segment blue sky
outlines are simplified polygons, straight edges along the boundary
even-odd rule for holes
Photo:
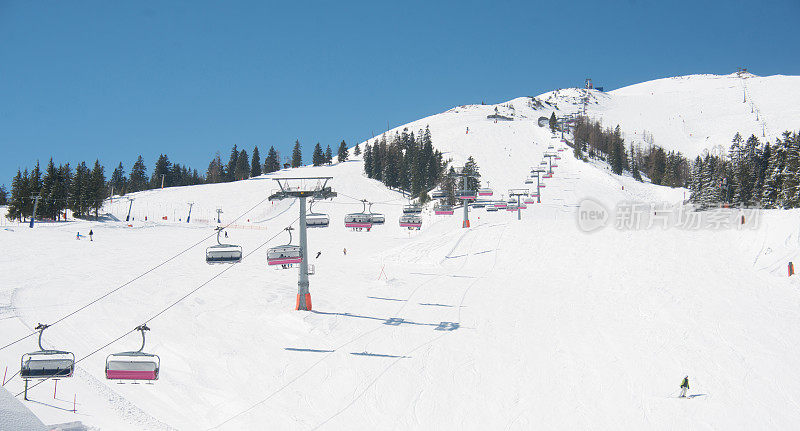
[[[571,2],[497,1],[313,2],[225,1],[0,1],[0,183],[8,186],[16,170],[53,157],[57,162],[100,161],[110,170],[121,160],[128,171],[138,155],[143,154],[149,171],[159,153],[204,172],[217,150],[226,158],[234,143],[250,152],[256,144],[264,155],[271,144],[286,155],[296,138],[304,145],[304,159],[309,159],[315,142],[335,148],[342,139],[352,145],[386,129],[463,104],[501,101],[581,84],[587,76],[608,90],[661,77],[699,73],[731,74],[740,65],[759,75],[800,75],[797,25],[800,1],[579,1]]]

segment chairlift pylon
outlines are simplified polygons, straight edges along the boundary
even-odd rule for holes
[[[108,355],[105,368],[106,378],[110,380],[134,381],[138,380],[149,381],[154,381],[158,379],[160,370],[160,356],[153,354],[144,352],[145,342],[145,331],[151,330],[146,324],[142,324],[135,329],[141,332],[142,340],[141,348],[136,351],[121,352]]]
[[[51,349],[44,349],[42,345],[42,337],[43,331],[49,327],[49,325],[39,323],[35,329],[39,331],[38,341],[39,351],[23,354],[21,358],[20,378],[27,379],[70,378],[74,372],[75,358],[74,354],[70,352]]]

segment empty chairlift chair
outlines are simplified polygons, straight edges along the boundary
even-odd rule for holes
[[[403,213],[406,214],[417,214],[422,212],[422,206],[417,204],[408,204],[410,205],[405,205],[403,208]]]
[[[21,359],[20,377],[27,380],[32,379],[65,378],[72,377],[74,371],[75,357],[72,352],[48,349],[42,348],[42,333],[49,325],[39,323],[35,329],[39,331],[39,336],[38,341],[39,347],[39,351],[24,354]]]
[[[368,214],[370,216],[370,220],[373,225],[383,225],[385,222],[385,217],[383,214],[379,213],[372,212],[371,208],[373,204],[374,203],[369,203],[369,207]]]
[[[441,199],[447,197],[447,193],[445,190],[441,189],[436,189],[431,193],[431,197],[434,199]]]
[[[221,227],[217,227],[217,245],[211,246],[206,249],[206,261],[208,264],[231,263],[237,263],[241,261],[242,257],[242,250],[241,246],[221,243],[220,239],[220,235],[223,229]]]
[[[456,198],[463,200],[475,200],[477,196],[477,193],[473,190],[459,190],[456,194]]]
[[[309,205],[309,211],[306,215],[306,224],[307,228],[324,228],[329,226],[330,221],[328,215],[323,213],[316,213],[312,211],[313,201]]]
[[[454,213],[454,209],[452,205],[442,204],[438,204],[434,206],[434,211],[436,215],[453,215]]]
[[[400,217],[399,222],[400,227],[405,227],[410,230],[414,229],[419,230],[422,225],[422,220],[420,216],[415,214],[405,214]]]
[[[154,381],[158,379],[160,368],[160,359],[158,355],[147,353],[143,351],[145,346],[145,331],[149,330],[145,323],[135,329],[141,332],[142,340],[142,344],[139,350],[112,354],[107,357],[105,369],[106,378],[110,380],[129,381]]]
[[[478,191],[478,196],[491,196],[493,195],[493,191],[491,188],[487,187],[483,188],[480,188]]]
[[[290,226],[284,229],[289,232],[290,237],[289,244],[269,248],[267,254],[268,266],[280,265],[285,268],[293,264],[300,263],[303,258],[300,246],[291,244],[292,238],[291,231],[293,230]]]
[[[352,213],[345,215],[344,219],[345,227],[350,228],[354,230],[360,231],[364,229],[368,231],[372,228],[373,224],[372,217],[369,213],[366,212],[366,200],[362,200],[363,208],[362,212],[358,213]]]

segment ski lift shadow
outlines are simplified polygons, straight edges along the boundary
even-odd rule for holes
[[[301,348],[285,347],[284,350],[289,351],[300,352],[321,353],[331,353],[336,351],[334,350],[317,349]]]
[[[397,355],[381,354],[366,352],[367,351],[363,352],[352,352],[350,353],[351,355],[367,357],[371,357],[392,358],[400,359],[405,358],[410,358],[410,356],[401,355]]]

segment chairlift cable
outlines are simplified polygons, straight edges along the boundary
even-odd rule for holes
[[[159,317],[167,311],[172,308],[204,287],[229,270],[236,266],[239,262],[227,266],[219,272],[186,294],[169,305],[148,318],[144,321],[144,325]],[[116,342],[133,333],[140,330],[141,324],[136,327],[80,358],[75,360],[73,364],[77,364],[103,350]],[[244,256],[243,260],[262,248],[281,234],[285,230],[281,230],[270,238],[255,248]],[[29,390],[55,377],[50,376],[28,387]],[[15,397],[24,394],[24,391],[15,395]],[[291,224],[299,220],[298,216]]]
[[[63,316],[49,325],[53,326],[102,300],[125,287],[163,266],[214,236],[216,232],[203,238],[199,241],[195,243],[164,261],[149,269],[130,280],[98,297],[81,307]],[[265,198],[223,227],[223,230],[228,227],[269,199]],[[0,347],[0,351],[24,340],[36,334],[37,330],[27,335]]]

